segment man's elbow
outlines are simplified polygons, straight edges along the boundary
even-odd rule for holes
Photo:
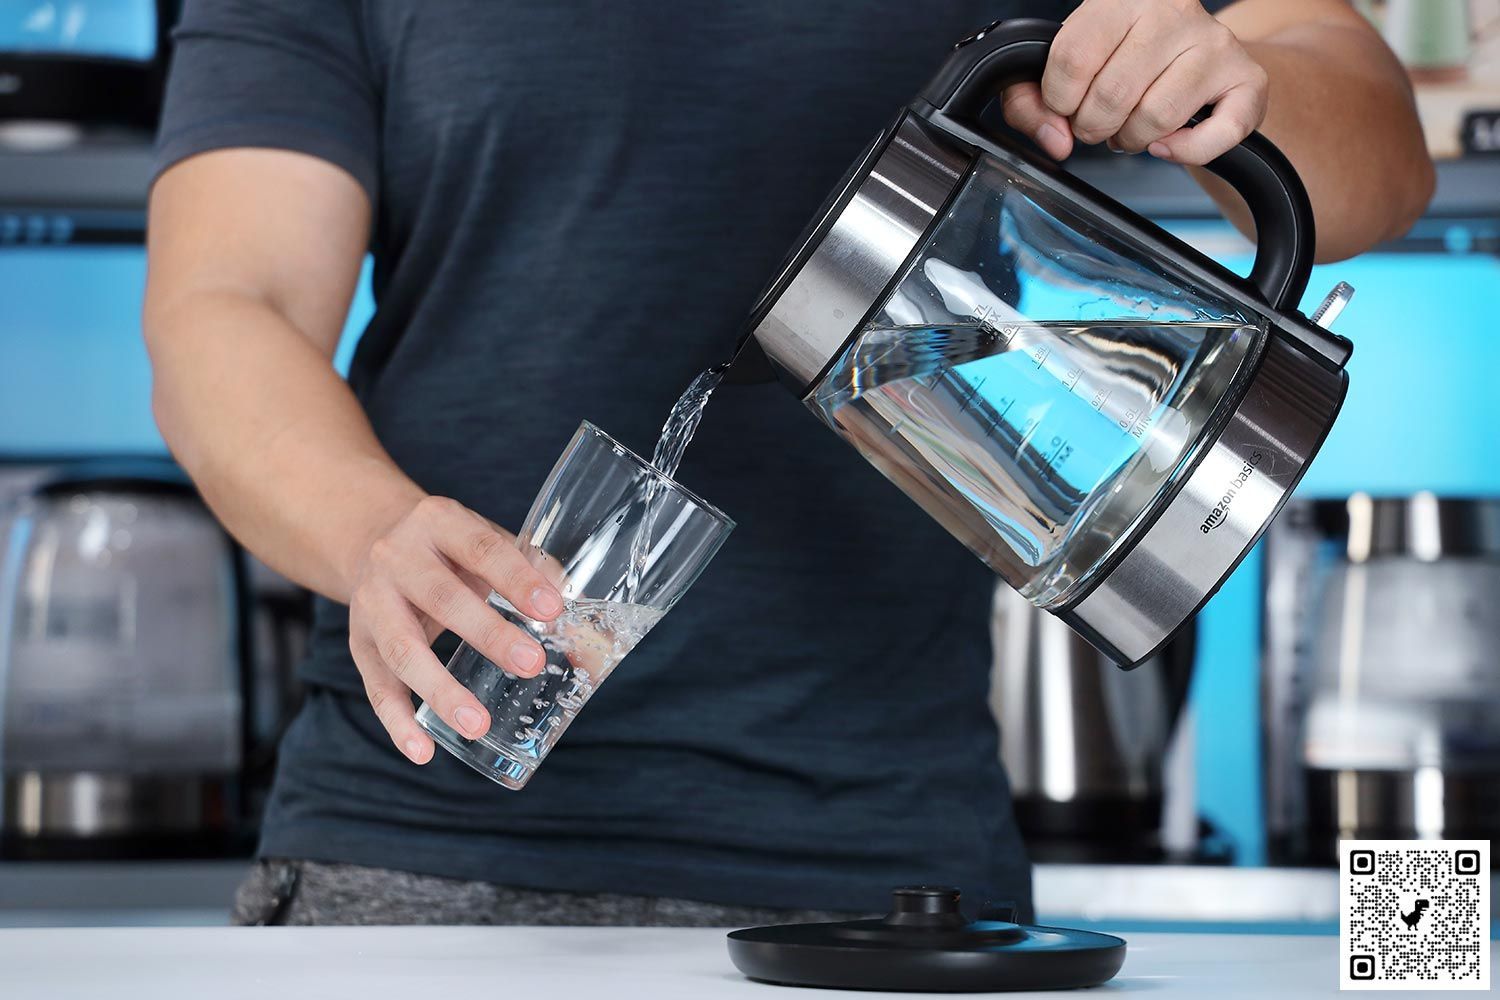
[[[1371,238],[1371,244],[1395,240],[1405,235],[1425,212],[1433,196],[1436,185],[1436,173],[1415,107],[1408,104],[1408,111],[1386,131],[1388,136],[1382,156],[1385,167],[1381,172],[1383,181],[1375,193],[1380,200],[1379,212],[1380,228]],[[1404,93],[1392,97],[1393,101],[1410,98]]]
[[[1384,243],[1396,240],[1405,235],[1426,211],[1435,190],[1436,176],[1432,161],[1423,147],[1395,160],[1376,185],[1367,185],[1359,195],[1347,190],[1328,200],[1318,211],[1318,242],[1316,258],[1319,263],[1329,263],[1354,257]]]
[[[1411,158],[1411,162],[1400,174],[1393,185],[1391,217],[1387,231],[1382,237],[1383,241],[1395,240],[1406,234],[1425,212],[1434,194],[1436,186],[1436,169],[1425,148]]]
[[[185,445],[176,375],[177,366],[173,363],[174,348],[181,335],[181,323],[177,321],[176,310],[168,306],[160,294],[154,294],[149,282],[141,317],[142,332],[152,371],[150,402],[153,418],[163,439],[174,454],[179,454]]]

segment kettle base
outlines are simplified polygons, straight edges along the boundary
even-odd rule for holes
[[[746,977],[773,985],[906,992],[992,992],[1069,989],[1100,985],[1114,977],[1123,964],[1127,945],[1121,938],[1095,932],[1016,924],[1001,920],[967,921],[958,909],[959,890],[946,887],[908,887],[895,890],[894,910],[884,919],[765,926],[730,932],[727,942],[731,961]]]

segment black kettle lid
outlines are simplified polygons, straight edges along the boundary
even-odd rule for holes
[[[728,944],[731,960],[747,977],[776,984],[870,990],[968,992],[1067,989],[1098,985],[1114,977],[1124,962],[1126,944],[1121,938],[1089,931],[1022,925],[1006,920],[968,920],[959,908],[960,892],[955,887],[907,886],[893,889],[893,907],[887,917],[843,922],[776,925],[731,931]]]

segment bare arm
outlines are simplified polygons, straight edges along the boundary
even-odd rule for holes
[[[149,233],[149,276],[143,323],[154,370],[154,410],[164,437],[223,522],[244,544],[277,570],[332,599],[348,603],[362,555],[376,535],[425,494],[386,457],[354,396],[330,365],[364,255],[370,212],[367,199],[352,177],[314,158],[281,151],[250,149],[206,154],[171,169],[152,190]]]
[[[365,249],[371,209],[361,187],[340,169],[312,157],[278,150],[230,149],[195,156],[167,170],[152,190],[149,225],[149,274],[143,322],[154,371],[153,404],[163,436],[222,521],[252,552],[297,581],[350,606],[350,647],[372,703],[396,744],[416,762],[430,760],[434,745],[414,721],[409,691],[425,697],[448,723],[472,738],[490,727],[484,707],[450,677],[426,646],[438,632],[450,627],[494,661],[529,676],[544,663],[541,647],[483,604],[491,587],[538,619],[554,618],[563,605],[554,588],[525,562],[508,535],[454,501],[430,497],[385,454],[356,398],[330,365]]]
[[[1434,172],[1405,70],[1368,21],[1343,0],[1242,0],[1221,12],[1220,21],[1233,30],[1256,61],[1266,70],[1269,81],[1268,114],[1259,128],[1297,164],[1315,209],[1319,260],[1343,259],[1406,232],[1424,210],[1434,189]],[[1246,208],[1221,180],[1198,170],[1199,179],[1241,230],[1253,233]]]
[[[1189,166],[1205,164],[1258,127],[1287,153],[1308,188],[1316,216],[1319,260],[1343,259],[1406,231],[1425,207],[1433,189],[1433,172],[1404,70],[1373,28],[1343,0],[1238,0],[1212,19],[1196,0],[1085,0],[1057,35],[1042,83],[1012,86],[1005,95],[1007,119],[1058,159],[1071,154],[1074,141],[1104,142],[1124,152],[1143,152]],[[1193,172],[1237,227],[1254,234],[1247,210],[1228,186],[1203,170]],[[1215,105],[1215,114],[1200,126],[1185,128],[1189,116],[1207,103]]]

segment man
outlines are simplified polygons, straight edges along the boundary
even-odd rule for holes
[[[674,613],[603,687],[524,793],[504,792],[446,755],[413,723],[412,692],[465,735],[487,729],[486,711],[443,670],[453,632],[514,671],[535,673],[541,650],[482,604],[491,587],[538,619],[558,613],[559,595],[521,559],[508,534],[581,417],[643,450],[692,374],[726,357],[747,307],[809,215],[864,143],[936,69],[952,41],[999,16],[1063,16],[1075,5],[1031,2],[557,2],[204,0],[188,4],[179,34],[152,197],[146,326],[161,430],[224,523],[261,558],[320,594],[303,710],[285,740],[257,869],[240,893],[239,921],[752,923],[799,911],[875,910],[891,883],[933,880],[1029,904],[1029,870],[1012,820],[987,703],[986,607],[992,581],[984,567],[776,388],[720,390],[682,468],[682,480],[741,520],[737,535]],[[1260,126],[1297,164],[1314,200],[1322,258],[1346,256],[1402,231],[1422,209],[1433,183],[1404,75],[1372,30],[1340,0],[1242,0],[1212,14],[1186,0],[1088,0],[1067,18],[1041,82],[1005,94],[1008,120],[1059,159],[1084,142],[1200,165]],[[344,383],[329,364],[365,251],[371,251],[377,307]],[[1189,113],[1216,103],[1207,123],[1184,130]],[[1211,186],[1233,218],[1243,212],[1230,192]]]

